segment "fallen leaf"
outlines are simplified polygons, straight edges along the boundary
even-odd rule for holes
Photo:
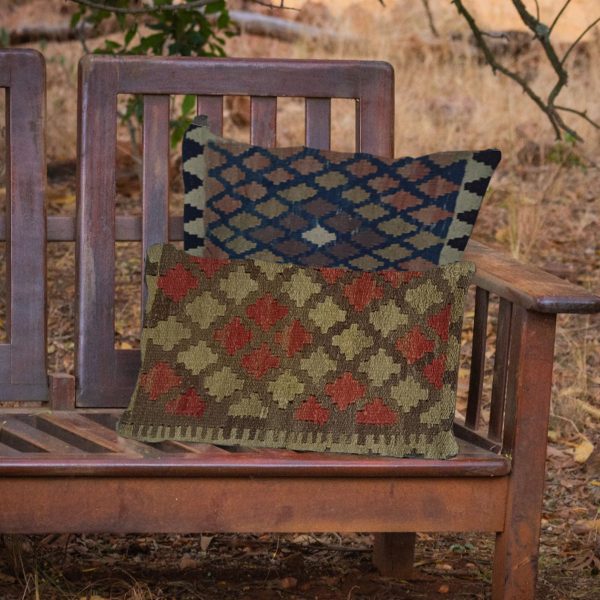
[[[182,570],[192,569],[198,567],[198,561],[194,559],[193,560],[190,556],[184,555],[180,560],[179,564],[179,568]]]
[[[449,593],[450,590],[449,585],[445,584],[442,584],[438,589],[438,593],[442,594],[446,594]]]
[[[592,520],[579,520],[573,525],[573,529],[574,533],[579,534],[584,534],[592,532],[600,532],[600,519],[596,519]]]
[[[202,551],[205,552],[208,548],[214,537],[215,536],[209,536],[201,535],[200,542],[200,546]]]
[[[594,446],[589,440],[585,439],[575,447],[574,452],[574,459],[576,463],[582,464],[586,462],[589,458],[594,450]]]
[[[292,577],[284,577],[286,578],[282,578],[279,582],[279,587],[282,589],[288,589],[296,587],[298,582],[296,578]]]

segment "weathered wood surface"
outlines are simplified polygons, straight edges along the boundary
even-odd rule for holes
[[[494,451],[481,448],[471,441],[459,440],[459,456],[448,460],[399,459],[385,457],[297,452],[287,450],[223,448],[202,444],[164,442],[160,444],[147,444],[119,437],[114,430],[120,411],[29,410],[4,410],[0,415],[4,424],[0,429],[0,443],[11,450],[5,453],[0,446],[0,476],[43,477],[50,471],[56,476],[128,477],[132,476],[163,477],[185,476],[204,477],[208,476],[247,477],[259,476],[280,477],[421,477],[502,477],[510,472],[510,460]]]
[[[253,478],[191,477],[69,477],[51,476],[49,470],[46,477],[0,478],[0,497],[3,501],[0,517],[0,529],[3,533],[96,532],[172,532],[190,533],[206,531],[222,532],[359,531],[496,531],[504,526],[507,478],[376,478],[271,478],[263,476]]]
[[[0,87],[5,88],[6,134],[6,198],[7,214],[0,226],[8,243],[6,249],[7,314],[6,327],[8,342],[0,346],[0,400],[42,401],[47,399],[45,307],[46,297],[45,268],[45,194],[46,172],[45,141],[45,66],[42,55],[32,50],[8,50],[0,52]]]

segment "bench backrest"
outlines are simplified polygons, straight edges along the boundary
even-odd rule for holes
[[[77,336],[76,345],[77,405],[91,407],[126,406],[131,396],[140,362],[139,350],[115,349],[114,323],[115,315],[115,242],[119,240],[141,240],[144,257],[147,248],[154,243],[182,239],[182,218],[169,219],[168,202],[169,103],[171,94],[193,94],[198,96],[198,113],[207,114],[215,134],[222,131],[224,95],[251,96],[251,143],[274,147],[276,138],[277,96],[306,97],[305,145],[326,149],[330,142],[331,98],[356,99],[356,149],[384,156],[393,155],[393,71],[387,63],[352,61],[312,61],[117,57],[91,56],[82,59],[79,74],[78,205],[77,228]],[[142,216],[115,216],[115,167],[117,94],[142,94],[143,98]]]
[[[46,370],[45,263],[45,186],[46,174],[45,151],[45,67],[43,58],[37,51],[20,49],[0,51],[0,87],[5,89],[5,123],[6,149],[5,158],[6,210],[0,222],[0,238],[6,241],[5,263],[6,267],[6,322],[7,342],[0,344],[0,401],[45,401],[49,395]]]

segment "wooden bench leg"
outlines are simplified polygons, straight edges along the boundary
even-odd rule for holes
[[[506,452],[513,452],[504,531],[497,535],[494,560],[492,600],[533,600],[535,593],[543,495],[544,487],[548,421],[550,402],[555,322],[555,315],[537,313],[516,307],[513,312],[507,393],[507,413],[504,426],[503,445]]]
[[[410,532],[406,533],[379,533],[375,534],[373,555],[373,562],[375,566],[383,576],[392,577],[402,579],[407,579],[412,576],[414,560],[416,535],[415,533]]]

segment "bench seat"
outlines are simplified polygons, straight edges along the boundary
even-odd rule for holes
[[[256,449],[173,442],[147,444],[118,437],[114,427],[121,410],[34,410],[3,409],[0,413],[0,530],[4,533],[103,532],[124,533],[143,531],[162,533],[288,531],[482,531],[495,532],[503,527],[511,463],[506,457],[461,439],[459,456],[448,460],[402,459],[266,449]]]
[[[449,460],[400,459],[384,457],[305,452],[286,450],[225,447],[204,444],[169,441],[160,443],[143,443],[123,438],[116,434],[115,426],[121,410],[56,411],[42,410],[6,410],[0,414],[0,476],[46,476],[50,472],[55,476],[106,476],[177,477],[181,476],[282,477],[499,477],[510,473],[510,459],[459,438],[459,455]],[[462,427],[457,424],[457,435],[461,434]]]

